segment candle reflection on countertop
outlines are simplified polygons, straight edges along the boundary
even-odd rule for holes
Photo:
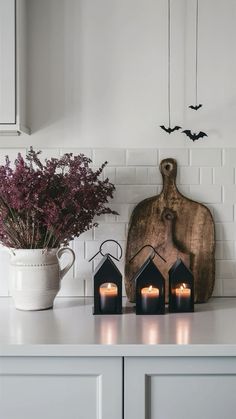
[[[142,344],[147,344],[154,345],[160,343],[159,328],[158,321],[157,323],[156,317],[153,319],[145,317],[141,318],[141,334]]]
[[[103,316],[102,318],[97,318],[96,321],[96,327],[98,327],[98,329],[99,343],[103,344],[112,345],[116,344],[118,341],[118,337],[120,333],[120,322],[119,318],[115,316],[111,316],[107,317]]]
[[[180,345],[186,345],[190,343],[190,330],[191,322],[189,318],[188,317],[180,318],[177,317],[176,320],[176,343]]]

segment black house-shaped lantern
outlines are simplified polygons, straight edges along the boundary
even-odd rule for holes
[[[181,259],[178,259],[169,271],[169,312],[194,312],[194,278],[192,273],[186,266]]]
[[[154,263],[151,257],[149,257],[134,277],[134,281],[136,282],[136,314],[165,314],[165,280],[161,273],[157,267]]]
[[[98,265],[94,273],[94,314],[122,314],[122,275],[109,254],[106,254]]]

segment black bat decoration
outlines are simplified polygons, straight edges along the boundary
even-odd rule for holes
[[[185,130],[181,132],[185,133],[192,141],[195,141],[199,139],[199,138],[203,138],[203,137],[207,136],[207,134],[201,131],[198,133],[192,133],[191,130]]]
[[[163,125],[159,126],[165,131],[170,134],[176,130],[182,129],[181,128],[180,126],[176,126],[173,128],[169,128],[171,127],[167,128]]]
[[[190,105],[189,108],[197,111],[197,110],[203,106],[204,105],[200,104],[195,106],[194,105]]]

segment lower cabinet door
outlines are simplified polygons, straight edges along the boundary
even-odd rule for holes
[[[39,357],[20,358],[16,357],[1,357],[0,362],[0,419],[122,419],[122,358],[79,358],[75,357],[67,358],[53,357],[49,358]]]
[[[236,358],[227,357],[227,358],[195,358],[190,357],[182,358],[125,358],[124,397],[124,419],[236,419]]]

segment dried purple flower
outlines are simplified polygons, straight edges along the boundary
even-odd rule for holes
[[[10,167],[10,162],[7,155],[5,165],[0,166],[0,242],[7,247],[18,248],[43,248],[58,247],[62,245],[67,245],[71,240],[98,224],[93,222],[93,218],[102,214],[117,214],[107,206],[108,199],[113,197],[114,186],[107,178],[103,181],[99,178],[107,162],[102,165],[98,170],[94,171],[89,167],[91,160],[82,154],[75,156],[71,153],[64,155],[60,158],[45,159],[45,165],[39,160],[40,151],[36,152],[31,147],[27,154],[25,159],[19,153],[14,163],[14,168]]]

